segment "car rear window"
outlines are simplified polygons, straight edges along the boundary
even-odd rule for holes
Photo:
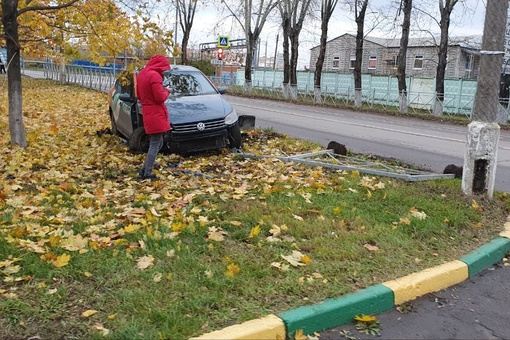
[[[210,94],[215,94],[217,93],[215,89],[204,75],[199,72],[175,72],[170,71],[165,73],[163,82],[164,86],[169,86],[171,89],[171,95],[180,96],[190,96]]]

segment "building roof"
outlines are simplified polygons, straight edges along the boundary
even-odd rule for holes
[[[469,49],[478,50],[481,48],[481,36],[459,36],[455,37],[449,37],[449,46],[458,46]],[[433,47],[439,45],[439,37],[434,37],[409,38],[408,47]],[[365,40],[382,46],[388,48],[400,48],[400,38],[383,38],[366,36]],[[345,33],[328,41],[327,43],[345,36],[348,35],[355,38],[355,35],[350,33]],[[318,45],[310,49],[313,50],[319,48],[320,46]]]

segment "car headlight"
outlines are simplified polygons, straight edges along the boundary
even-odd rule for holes
[[[238,118],[237,114],[234,108],[225,118],[225,124],[227,125],[231,125],[237,122]]]

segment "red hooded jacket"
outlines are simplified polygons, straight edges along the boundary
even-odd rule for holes
[[[138,73],[136,88],[138,98],[142,105],[143,121],[145,132],[148,134],[162,133],[170,130],[170,126],[168,110],[165,104],[165,100],[167,99],[170,92],[162,85],[163,77],[163,72],[170,69],[170,65],[166,57],[161,55],[154,55],[149,61],[145,67]]]

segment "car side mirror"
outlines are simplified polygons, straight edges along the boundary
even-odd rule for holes
[[[134,98],[129,94],[123,93],[125,94],[120,94],[119,97],[120,100],[126,102],[133,103],[137,100]]]
[[[223,94],[227,93],[227,89],[225,88],[218,88],[219,93],[223,95]]]

